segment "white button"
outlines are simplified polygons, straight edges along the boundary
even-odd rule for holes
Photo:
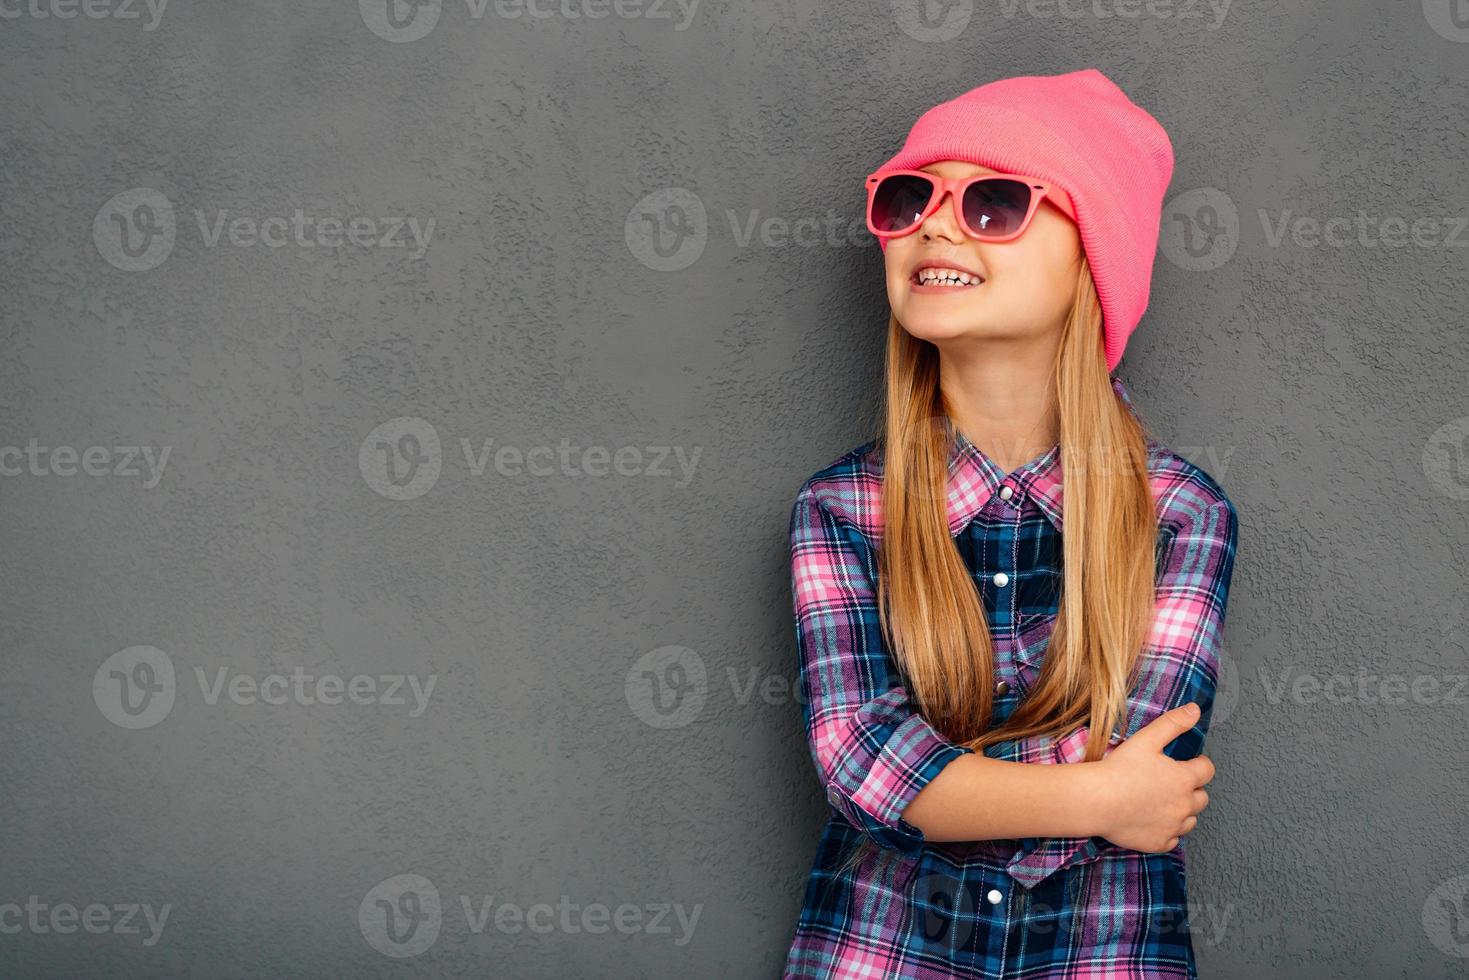
[[[1003,895],[999,890],[991,889],[986,896],[990,904],[997,905],[1003,900]]]
[[[1003,587],[1008,584],[1009,579],[1008,575],[1003,572],[999,572],[994,575],[992,580],[997,587]]]
[[[1008,486],[1001,487],[999,494],[1001,499],[1008,500],[1013,496],[1013,492],[1012,488]]]

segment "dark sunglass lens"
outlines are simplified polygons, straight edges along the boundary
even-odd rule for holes
[[[964,216],[971,229],[981,236],[1006,236],[1018,229],[1028,210],[1031,197],[1031,188],[1025,182],[1005,178],[977,182],[969,186],[964,198]]]
[[[872,220],[877,230],[890,232],[901,231],[914,225],[929,202],[934,185],[928,180],[912,175],[895,175],[882,179],[875,190],[872,203]]]

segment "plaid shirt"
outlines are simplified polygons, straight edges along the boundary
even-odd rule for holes
[[[1120,847],[1101,837],[932,842],[902,817],[905,807],[946,764],[969,749],[948,741],[917,712],[880,632],[876,600],[876,545],[881,536],[881,460],[870,441],[834,461],[802,484],[791,516],[792,583],[804,722],[817,773],[832,810],[817,849],[783,976],[861,978],[1193,978],[1197,971],[1189,935],[1183,843],[1168,853],[1149,854]],[[954,542],[977,583],[995,643],[996,723],[1010,715],[1037,680],[1062,586],[1060,445],[1007,475],[952,426],[947,508]],[[1127,705],[1126,733],[1113,731],[1108,749],[1173,707],[1195,700],[1203,709],[1195,727],[1169,743],[1167,754],[1181,760],[1199,755],[1210,718],[1237,533],[1236,512],[1220,485],[1202,470],[1149,438],[1149,476],[1160,521],[1156,586],[1157,613]],[[1013,761],[1056,764],[1081,760],[1086,726],[1061,739],[1038,738],[992,744],[984,754]],[[863,837],[880,845],[876,857],[843,874],[836,869]],[[1120,379],[1111,386],[1130,412],[1137,411]]]

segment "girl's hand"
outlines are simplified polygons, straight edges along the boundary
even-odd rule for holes
[[[1192,702],[1166,712],[1111,749],[1098,763],[1106,826],[1100,835],[1120,846],[1143,852],[1168,852],[1178,845],[1180,838],[1194,829],[1198,815],[1208,803],[1208,794],[1201,787],[1212,779],[1216,768],[1204,754],[1183,762],[1173,759],[1162,752],[1165,746],[1194,725],[1201,709]]]

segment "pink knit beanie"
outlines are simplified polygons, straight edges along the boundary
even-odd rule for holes
[[[1171,141],[1162,126],[1100,71],[1091,68],[1062,74],[1012,77],[982,85],[926,111],[914,124],[901,150],[878,169],[917,169],[937,161],[953,159],[1044,179],[1067,191],[1076,211],[1076,222],[1103,310],[1105,353],[1109,373],[1117,367],[1127,340],[1146,309],[1159,233],[1163,199],[1175,165]]]

